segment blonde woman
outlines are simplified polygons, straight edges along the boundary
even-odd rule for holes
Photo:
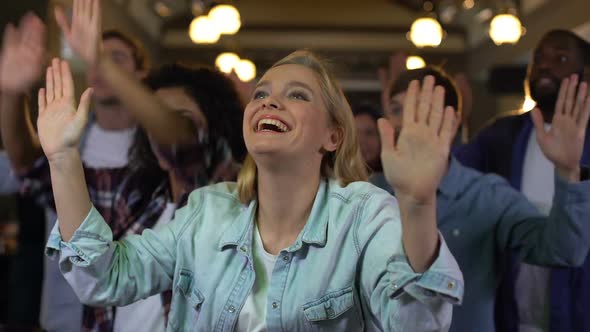
[[[386,174],[397,190],[397,199],[367,183],[365,169],[358,152],[352,112],[341,90],[321,62],[308,52],[298,51],[279,61],[260,80],[245,111],[243,125],[244,138],[249,154],[237,183],[226,183],[198,189],[191,194],[187,206],[176,213],[175,220],[157,230],[147,230],[140,236],[130,236],[121,241],[113,241],[110,229],[90,203],[76,146],[86,119],[89,91],[84,93],[77,111],[74,106],[71,76],[66,61],[48,70],[46,88],[39,92],[40,115],[38,122],[41,143],[50,163],[59,221],[48,242],[49,253],[61,253],[60,264],[64,275],[83,302],[97,306],[124,305],[168,289],[174,290],[167,331],[432,331],[447,330],[450,324],[453,304],[461,300],[463,289],[461,272],[436,228],[435,191],[442,175],[437,166],[448,161],[450,140],[456,129],[452,109],[443,109],[442,95],[431,88],[408,96],[408,107],[417,120],[406,127],[395,145],[392,130],[381,133],[384,140],[382,155]],[[429,164],[414,165],[409,145],[418,142],[440,147]]]

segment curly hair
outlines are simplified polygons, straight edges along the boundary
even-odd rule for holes
[[[164,88],[181,88],[198,104],[208,123],[208,146],[213,149],[211,164],[216,165],[223,161],[224,156],[219,149],[226,143],[229,147],[234,160],[240,161],[245,157],[246,151],[241,129],[243,114],[240,98],[231,80],[219,71],[205,67],[198,67],[192,68],[178,64],[169,64],[151,72],[144,81],[147,86],[154,91]],[[132,147],[129,152],[130,166],[134,176],[144,179],[142,192],[152,192],[160,182],[158,180],[164,174],[152,149],[148,138],[144,130],[140,127],[136,133]]]
[[[246,151],[241,128],[243,116],[243,111],[239,96],[231,80],[219,71],[206,67],[199,67],[191,68],[177,63],[164,66],[150,74],[145,80],[146,84],[154,91],[162,88],[181,87],[199,106],[208,122],[209,136],[209,142],[215,147],[220,139],[226,140],[235,159],[240,161],[244,158]]]

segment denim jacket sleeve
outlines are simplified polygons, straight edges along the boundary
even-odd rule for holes
[[[497,233],[500,248],[518,249],[520,255],[524,261],[533,264],[560,266],[579,266],[583,264],[590,247],[590,181],[582,181],[578,183],[569,183],[555,174],[555,192],[551,210],[549,216],[542,215],[521,193],[517,192],[502,179],[495,177],[495,181],[490,181],[490,187],[494,194],[490,202],[499,205],[498,208],[502,213]]]
[[[441,235],[438,257],[425,273],[415,273],[407,261],[402,242],[402,228],[398,206],[394,197],[384,192],[368,198],[363,211],[359,211],[358,244],[361,249],[361,264],[360,281],[361,293],[373,314],[385,331],[446,331],[450,327],[452,315],[452,305],[461,302],[464,288],[462,274],[455,260]]]
[[[125,305],[171,288],[176,260],[176,244],[180,235],[187,224],[187,220],[196,213],[194,203],[188,206],[177,211],[175,220],[155,230],[147,229],[140,235],[130,235],[119,241],[113,241],[111,230],[97,210],[93,207],[86,218],[68,242],[62,240],[57,222],[51,233],[47,244],[46,253],[51,257],[60,254],[60,270],[79,298],[82,303],[96,306]]]

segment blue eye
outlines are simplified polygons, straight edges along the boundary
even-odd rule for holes
[[[266,97],[267,95],[267,93],[263,91],[256,91],[254,94],[252,99],[262,99]]]
[[[294,91],[288,94],[289,98],[299,100],[309,101],[310,99],[307,95],[306,93],[298,91]]]

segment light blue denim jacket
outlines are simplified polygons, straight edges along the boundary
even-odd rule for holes
[[[342,188],[335,180],[323,180],[318,190],[309,219],[294,244],[280,253],[270,279],[266,323],[269,331],[446,331],[451,324],[452,305],[461,302],[464,286],[460,269],[441,236],[438,255],[428,271],[422,274],[415,273],[409,265],[402,246],[402,232],[398,206],[394,198],[386,192],[366,182],[356,182]],[[225,183],[197,189],[190,196],[187,206],[177,211],[175,221],[156,230],[146,230],[141,236],[133,235],[113,243],[111,231],[94,207],[69,242],[62,241],[56,225],[47,246],[49,256],[61,253],[60,265],[63,273],[83,303],[97,306],[124,305],[168,289],[174,289],[167,331],[234,331],[240,311],[254,283],[255,275],[252,253],[253,223],[257,204],[255,200],[246,207],[238,201],[235,183]]]

